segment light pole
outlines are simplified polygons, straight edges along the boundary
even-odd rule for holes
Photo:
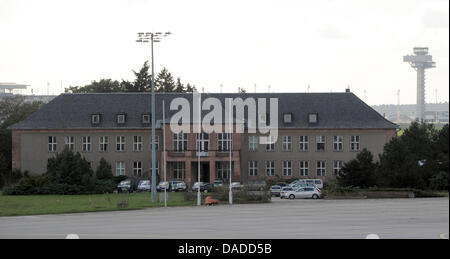
[[[151,190],[152,202],[155,203],[156,201],[156,160],[155,137],[155,104],[154,81],[154,65],[153,42],[159,42],[162,38],[170,35],[172,33],[168,32],[164,33],[160,32],[151,32],[143,33],[138,33],[138,38],[135,42],[144,43],[151,43],[151,61],[152,73],[151,96],[151,108],[152,114],[151,119],[152,139],[151,137],[152,149],[152,181],[151,179],[152,185]]]

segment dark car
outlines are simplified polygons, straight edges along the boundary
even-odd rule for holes
[[[280,182],[280,183],[275,184],[279,186],[281,187],[285,187],[289,185],[288,184],[284,182]]]
[[[195,182],[193,186],[192,187],[192,191],[196,192],[200,187],[200,191],[205,193],[213,191],[214,185],[210,183],[199,182]]]
[[[137,191],[138,185],[138,181],[134,179],[127,179],[120,182],[117,187],[117,191],[120,192],[133,192]]]

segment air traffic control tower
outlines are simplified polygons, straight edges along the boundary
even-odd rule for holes
[[[414,47],[414,55],[408,55],[404,56],[403,61],[410,63],[411,67],[413,67],[417,72],[417,97],[416,112],[416,116],[421,122],[425,117],[425,69],[431,68],[435,68],[435,62],[432,61],[432,56],[428,54],[428,47]]]

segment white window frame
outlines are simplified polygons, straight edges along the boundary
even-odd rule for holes
[[[147,114],[143,114],[142,117],[142,123],[145,124],[150,124],[151,122],[151,115]]]
[[[283,176],[292,176],[292,161],[283,161]]]
[[[233,147],[233,134],[231,133],[218,133],[218,151],[221,152],[229,152]]]
[[[266,176],[275,176],[275,161],[266,161]]]
[[[221,162],[217,162],[216,175],[216,179],[227,180],[228,180],[231,172],[232,175],[232,169],[230,166],[230,165],[229,161],[219,161]]]
[[[171,165],[173,165],[173,178],[179,180],[183,180],[185,178],[185,174],[186,170],[185,162],[175,162]]]
[[[333,145],[334,151],[343,151],[343,136],[334,136],[333,139]]]
[[[183,152],[187,150],[188,146],[188,137],[187,133],[180,132],[182,133],[177,133],[173,134],[173,148],[175,152]]]
[[[339,160],[335,160],[333,164],[334,164],[333,169],[334,175],[338,175],[342,169],[343,165],[343,161]]]
[[[252,160],[250,160],[249,163],[249,176],[257,176],[258,174],[258,161]]]
[[[67,150],[74,151],[75,145],[75,138],[72,136],[66,136],[65,139],[65,146],[69,149]]]
[[[309,137],[306,135],[302,136],[299,136],[299,147],[300,151],[303,151],[304,152],[308,151],[309,147]]]
[[[94,124],[100,124],[100,114],[95,114],[91,115],[91,123]]]
[[[142,177],[143,175],[143,170],[142,161],[133,161],[133,176],[136,177]]]
[[[318,177],[322,177],[326,176],[326,161],[317,161],[316,166],[316,174]]]
[[[109,143],[109,139],[108,136],[100,136],[99,139],[99,151],[102,152],[107,152]]]
[[[117,124],[125,124],[126,122],[126,115],[124,114],[117,114],[116,118]]]
[[[208,133],[197,133],[196,136],[196,150],[200,152],[208,152],[210,149],[210,140],[209,142],[210,136]]]
[[[292,113],[284,113],[283,116],[283,121],[285,124],[289,124],[292,123]]]
[[[257,151],[258,149],[259,140],[258,136],[249,136],[249,151]]]
[[[82,151],[85,152],[91,152],[91,148],[92,144],[91,140],[91,136],[83,136],[82,139]]]
[[[282,136],[282,147],[283,151],[291,151],[292,149],[292,137],[290,136]]]
[[[122,152],[125,151],[125,146],[126,140],[125,136],[117,136],[116,139],[116,151]]]
[[[155,135],[155,151],[158,151],[159,149],[159,136],[157,135]],[[152,151],[152,140],[150,135],[150,151]]]
[[[133,151],[138,152],[142,152],[143,150],[143,137],[138,135],[139,136],[134,136],[133,139]]]
[[[352,136],[351,137],[351,151],[359,151],[360,149],[360,136],[358,135],[354,135]]]
[[[125,162],[121,161],[117,161],[116,164],[116,176],[122,176],[126,175],[126,166]]]
[[[316,151],[325,151],[326,149],[326,136],[320,135],[318,136],[316,136]],[[323,149],[319,149],[319,144],[323,144]]]
[[[48,151],[51,152],[56,152],[57,150],[57,141],[55,136],[49,136],[48,139]]]
[[[309,174],[309,161],[300,161],[299,165],[300,171],[300,176],[308,176]]]
[[[266,151],[272,152],[270,151],[275,151],[275,145],[274,136],[269,136],[268,139],[268,143],[266,145]]]

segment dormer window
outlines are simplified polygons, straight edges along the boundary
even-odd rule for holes
[[[101,124],[100,123],[100,114],[94,114],[92,115],[91,116],[91,123],[95,125]]]
[[[125,124],[126,120],[126,115],[124,114],[118,114],[117,117],[117,123],[120,124]]]
[[[284,113],[283,116],[283,121],[285,124],[289,124],[292,123],[292,113]]]
[[[143,114],[142,117],[142,123],[145,124],[150,124],[151,116],[148,114]]]
[[[318,114],[316,113],[310,113],[308,116],[308,123],[314,124],[318,122]]]

